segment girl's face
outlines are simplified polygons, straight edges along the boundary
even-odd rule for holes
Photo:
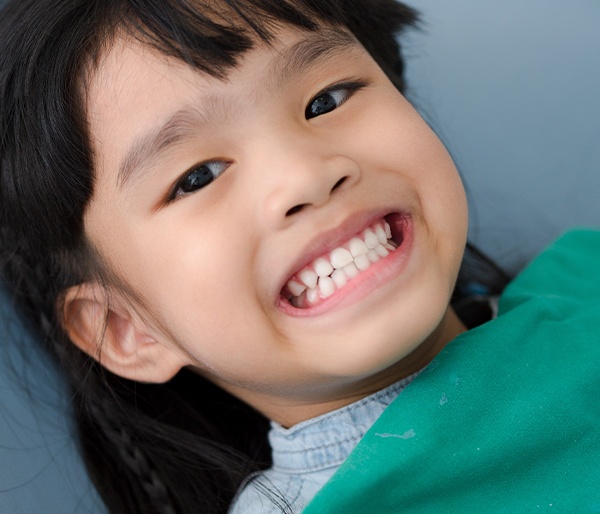
[[[273,46],[257,45],[223,81],[207,76],[125,37],[116,42],[92,77],[86,102],[97,176],[94,195],[85,217],[86,234],[112,271],[135,293],[131,307],[142,322],[138,329],[200,373],[282,423],[289,424],[357,399],[422,367],[461,329],[448,305],[466,241],[467,213],[465,197],[457,171],[442,144],[361,46],[347,34],[324,29],[318,33],[282,30]]]

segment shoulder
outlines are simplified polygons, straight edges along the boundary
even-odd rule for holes
[[[284,510],[280,508],[273,501],[251,482],[245,485],[237,494],[229,510],[229,514],[254,514],[263,513],[267,514],[274,513],[280,513]]]
[[[233,501],[228,514],[280,514],[284,512],[294,513],[301,511],[304,506],[299,504],[298,500],[302,484],[290,477],[286,480],[270,469],[250,476],[241,487]]]
[[[284,512],[289,514],[300,513],[309,502],[336,471],[337,467],[309,471],[302,473],[288,473],[271,469],[250,476],[240,489],[231,506],[228,514],[280,514]]]

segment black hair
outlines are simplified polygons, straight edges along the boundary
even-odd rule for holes
[[[195,374],[184,371],[162,386],[137,383],[115,376],[71,344],[61,327],[60,298],[69,287],[106,276],[83,231],[83,216],[94,189],[94,170],[84,106],[86,77],[118,32],[122,30],[163,52],[213,76],[222,77],[257,40],[269,42],[277,25],[286,24],[312,32],[324,24],[348,29],[358,39],[402,92],[403,88],[403,63],[396,35],[417,21],[415,10],[391,0],[11,0],[0,13],[0,255],[3,277],[22,313],[36,330],[43,345],[56,359],[71,385],[81,447],[89,474],[111,512],[128,514],[226,512],[238,487],[250,473],[270,466],[270,452],[266,438],[268,421],[250,407]]]

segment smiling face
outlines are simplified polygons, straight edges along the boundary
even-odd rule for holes
[[[465,244],[467,219],[465,196],[456,169],[441,143],[366,52],[350,35],[329,29],[318,32],[281,31],[272,46],[260,45],[246,54],[224,80],[214,79],[127,38],[118,39],[91,77],[86,103],[97,177],[94,195],[85,215],[85,233],[111,271],[134,293],[131,307],[141,321],[138,328],[195,370],[284,424],[290,424],[353,401],[411,373],[426,364],[461,329],[448,305]]]

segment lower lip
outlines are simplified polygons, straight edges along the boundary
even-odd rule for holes
[[[403,240],[400,246],[386,257],[372,265],[342,288],[338,290],[331,296],[321,301],[317,305],[302,309],[294,307],[285,297],[279,296],[277,308],[287,315],[295,317],[312,317],[321,315],[338,308],[352,304],[364,298],[382,287],[387,285],[396,277],[402,274],[406,267],[413,247],[414,233],[412,220],[404,216],[400,222]]]

